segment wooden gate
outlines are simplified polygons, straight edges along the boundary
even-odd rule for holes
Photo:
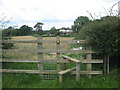
[[[3,43],[35,43],[37,44],[37,49],[26,49],[22,50],[12,49],[3,49],[2,52],[18,52],[20,51],[28,53],[36,53],[38,55],[36,59],[7,59],[5,58],[0,61],[3,62],[26,62],[26,63],[30,62],[34,63],[38,63],[38,70],[29,70],[11,69],[4,69],[0,70],[1,72],[6,73],[25,73],[40,74],[41,77],[46,77],[44,76],[49,74],[54,75],[58,75],[59,77],[59,81],[62,82],[63,80],[63,75],[67,73],[71,74],[75,74],[76,76],[76,80],[79,81],[80,75],[81,74],[86,74],[90,77],[95,74],[102,74],[102,71],[93,71],[92,68],[92,64],[102,64],[103,62],[103,60],[101,59],[92,59],[92,54],[97,52],[92,51],[90,46],[83,49],[76,49],[78,50],[70,49],[62,49],[61,46],[62,45],[66,44],[64,43],[71,44],[75,44],[88,43],[84,40],[74,40],[68,41],[62,40],[59,36],[55,38],[57,39],[55,40],[43,40],[43,37],[38,37],[37,40],[23,41],[4,40],[1,42]],[[78,60],[65,55],[67,53],[84,53],[86,56],[86,58],[81,60]],[[56,57],[55,59],[44,59],[44,54],[47,53],[53,53],[57,56]],[[46,43],[49,45],[49,43],[55,43],[56,45],[57,46],[53,48],[55,49],[46,49],[43,44]],[[50,69],[50,70],[45,69],[45,63],[51,63],[55,64],[54,67],[55,67],[54,70]],[[74,67],[68,68],[66,68],[66,64],[68,64],[69,63],[73,63],[75,64]],[[86,66],[86,70],[81,70],[81,64],[85,64]],[[48,80],[50,80],[49,78]]]

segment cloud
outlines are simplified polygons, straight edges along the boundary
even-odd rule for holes
[[[79,16],[89,16],[89,14],[85,11],[87,10],[93,13],[103,12],[103,7],[107,9],[108,9],[118,0],[1,0],[0,3],[1,4],[3,4],[0,7],[2,11],[6,14],[6,16],[10,18],[13,17],[13,18],[10,24],[8,25],[14,25],[14,24],[19,26],[24,24],[33,26],[39,21],[44,23],[43,29],[49,29],[54,26],[59,27],[67,26],[71,27],[71,26],[76,18]]]

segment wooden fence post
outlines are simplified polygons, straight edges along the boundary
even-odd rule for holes
[[[103,61],[105,62],[103,62],[104,66],[103,68],[105,69],[103,71],[105,75],[106,73],[107,62],[106,58],[107,60],[106,55],[105,53]]]
[[[59,59],[60,59],[60,51],[59,53],[60,47],[60,37],[58,35],[56,38],[56,51],[57,49],[56,58]],[[60,63],[57,63],[57,71],[60,71]]]
[[[92,71],[92,65],[93,64],[89,63],[87,65],[86,63],[87,71]],[[91,60],[92,58],[92,54],[91,53],[87,53],[86,58],[87,60]],[[89,50],[91,50],[91,46],[86,48]],[[91,78],[91,75],[88,75],[89,78]]]
[[[107,74],[109,74],[109,56],[107,54]]]
[[[80,77],[80,63],[76,63],[76,81],[79,81]]]
[[[61,73],[59,76],[59,82],[62,83],[63,81],[63,75]]]
[[[43,50],[43,49],[42,36],[41,36],[37,38],[38,42],[39,42],[38,45],[38,50]],[[38,64],[38,70],[41,71],[43,70],[43,63],[41,62],[39,63]],[[38,53],[38,60],[42,60],[43,58],[43,52],[39,52],[41,53]]]

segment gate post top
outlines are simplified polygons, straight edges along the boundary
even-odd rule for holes
[[[59,44],[60,44],[60,40],[57,40],[56,43]]]
[[[56,39],[56,44],[60,44],[60,36],[57,36]]]

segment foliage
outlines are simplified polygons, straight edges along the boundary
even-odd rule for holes
[[[2,31],[2,37],[7,37],[12,36],[12,31],[15,29],[11,27],[9,27],[3,30]]]
[[[49,32],[52,36],[55,36],[59,35],[58,29],[57,29],[54,27],[52,27]]]
[[[74,25],[72,27],[72,31],[73,29],[74,33],[77,33],[82,27],[83,26],[87,23],[90,22],[89,18],[85,16],[80,16],[74,21]]]
[[[2,40],[6,40],[11,39],[12,34],[11,34],[13,29],[14,28],[10,27],[4,30],[2,30]],[[14,46],[13,43],[2,43],[2,49],[10,49]]]
[[[94,50],[100,51],[101,52],[105,54],[113,55],[115,54],[119,54],[120,46],[119,48],[120,42],[120,38],[119,29],[120,23],[117,22],[120,21],[117,17],[111,16],[106,16],[108,17],[103,17],[99,20],[95,20],[88,24],[83,27],[79,33],[77,37],[78,40],[78,38],[82,39],[86,39],[87,37],[88,44],[92,46]]]
[[[43,23],[40,22],[36,22],[38,23],[33,27],[36,28],[36,31],[38,35],[42,35],[43,33],[42,27]]]
[[[22,26],[18,29],[12,28],[14,27],[9,27],[5,29],[2,30],[2,37],[7,37],[16,36],[20,36],[31,35],[32,33],[32,29],[33,31],[32,27],[26,26],[28,25],[24,25]]]
[[[32,27],[26,26],[28,25],[23,25],[23,27],[22,25],[18,31],[18,35],[21,36],[30,35],[32,32]]]

